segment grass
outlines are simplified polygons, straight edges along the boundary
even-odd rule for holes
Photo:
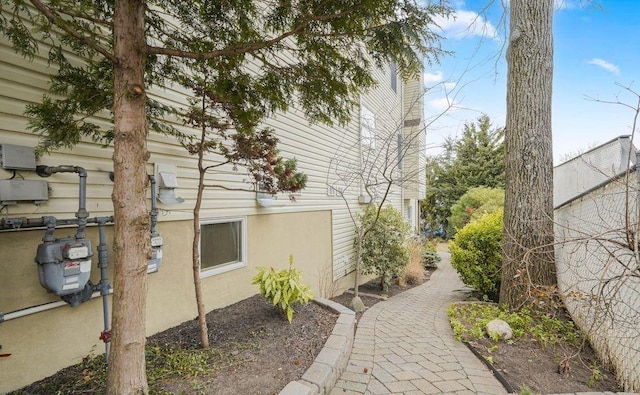
[[[422,244],[415,240],[408,240],[405,245],[410,260],[399,277],[400,284],[401,283],[413,285],[418,285],[424,283],[425,274],[425,270],[422,262],[423,258],[422,254],[424,249]]]
[[[517,312],[509,312],[496,304],[479,302],[473,303],[455,303],[449,306],[447,313],[450,319],[450,323],[457,340],[462,341],[485,338],[486,334],[485,328],[487,323],[494,319],[500,319],[505,321],[512,327],[514,338],[529,336],[543,345],[556,344],[562,339],[573,345],[579,345],[585,336],[574,326],[572,321],[564,321],[556,317],[552,317],[546,314],[523,309]]]

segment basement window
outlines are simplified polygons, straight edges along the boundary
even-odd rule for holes
[[[228,219],[208,220],[202,222],[200,228],[201,232],[200,239],[200,276],[203,278],[233,270],[246,266],[246,218],[226,218]]]

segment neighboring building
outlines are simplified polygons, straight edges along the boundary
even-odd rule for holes
[[[316,296],[343,290],[353,285],[354,256],[353,243],[354,230],[345,201],[358,211],[362,197],[362,186],[357,183],[341,184],[339,174],[347,164],[357,170],[364,152],[382,154],[397,160],[397,150],[389,150],[387,138],[391,135],[404,153],[401,165],[403,174],[416,173],[403,187],[393,187],[388,201],[404,213],[417,233],[419,199],[424,196],[424,131],[422,119],[422,80],[401,82],[393,64],[375,73],[379,86],[361,98],[360,114],[355,113],[351,123],[343,127],[310,124],[298,108],[272,117],[265,123],[276,130],[283,156],[297,158],[299,170],[308,175],[307,187],[291,201],[284,196],[265,200],[254,192],[243,192],[206,189],[201,214],[202,285],[207,310],[223,307],[256,294],[258,289],[250,284],[257,266],[287,267],[290,253]],[[98,297],[72,308],[40,286],[34,257],[45,232],[41,229],[0,230],[0,310],[4,320],[0,320],[0,342],[3,352],[12,356],[0,359],[0,393],[12,390],[52,374],[64,367],[78,362],[89,353],[102,353],[103,343],[97,339],[102,329],[102,306]],[[158,231],[163,236],[162,265],[159,271],[149,275],[147,311],[147,330],[150,335],[194,318],[197,314],[192,279],[191,246],[193,236],[192,211],[196,193],[197,177],[196,160],[171,138],[150,132],[147,145],[151,154],[147,171],[156,176],[160,189]],[[50,69],[46,59],[37,56],[30,62],[14,52],[6,39],[0,40],[0,145],[34,147],[38,140],[28,129],[24,112],[26,104],[39,102],[48,87]],[[112,215],[111,148],[104,148],[85,140],[72,149],[65,149],[37,159],[37,165],[79,165],[87,171],[87,208],[91,217]],[[2,218],[55,216],[60,219],[73,218],[78,207],[78,176],[74,174],[55,174],[47,178],[49,199],[36,205],[32,202],[2,203]],[[246,177],[230,168],[224,168],[210,177],[209,182],[227,186],[247,188]],[[31,170],[7,170],[0,168],[0,180],[44,180]],[[99,282],[99,271],[96,267],[98,238],[96,226],[89,226],[87,234],[93,246],[92,282]],[[151,93],[158,99],[185,103],[185,96],[175,91],[156,91]],[[54,236],[65,237],[76,232],[71,228],[56,229]],[[112,229],[109,225],[107,239],[111,251]]]
[[[638,222],[639,176],[636,166],[636,149],[633,145],[630,136],[622,136],[589,151],[554,168],[555,235],[556,241],[555,249],[559,288],[566,306],[577,326],[589,336],[591,344],[605,364],[614,369],[618,383],[627,391],[640,391],[640,280],[638,250]]]

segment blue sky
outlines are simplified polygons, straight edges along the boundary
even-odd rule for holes
[[[577,0],[557,0],[554,24],[553,144],[555,162],[572,153],[587,149],[621,135],[630,134],[635,112],[622,106],[597,102],[588,98],[610,101],[620,101],[636,106],[637,97],[625,91],[623,87],[630,87],[640,93],[640,0],[583,1]],[[446,136],[461,133],[464,123],[475,119],[482,113],[488,114],[496,127],[504,125],[506,113],[506,63],[504,59],[506,48],[505,12],[501,0],[451,0],[457,18],[438,21],[444,37],[443,48],[454,53],[441,59],[440,64],[426,65],[425,70],[425,84],[428,90],[425,100],[426,120],[432,119],[449,106],[448,111],[430,126],[427,138],[428,154],[434,154],[440,151],[439,147]]]

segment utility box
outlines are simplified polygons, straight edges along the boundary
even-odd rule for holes
[[[0,144],[0,164],[3,169],[12,170],[36,170],[36,160],[34,148],[30,147],[7,144]]]
[[[59,296],[69,295],[81,292],[87,284],[90,276],[92,251],[90,242],[86,240],[77,240],[74,238],[64,238],[42,243],[38,247],[35,262],[37,263],[40,283],[43,287]]]
[[[48,184],[46,181],[38,180],[0,180],[0,204],[5,205],[12,205],[21,202],[32,202],[36,204],[40,204],[49,200],[49,193]]]

